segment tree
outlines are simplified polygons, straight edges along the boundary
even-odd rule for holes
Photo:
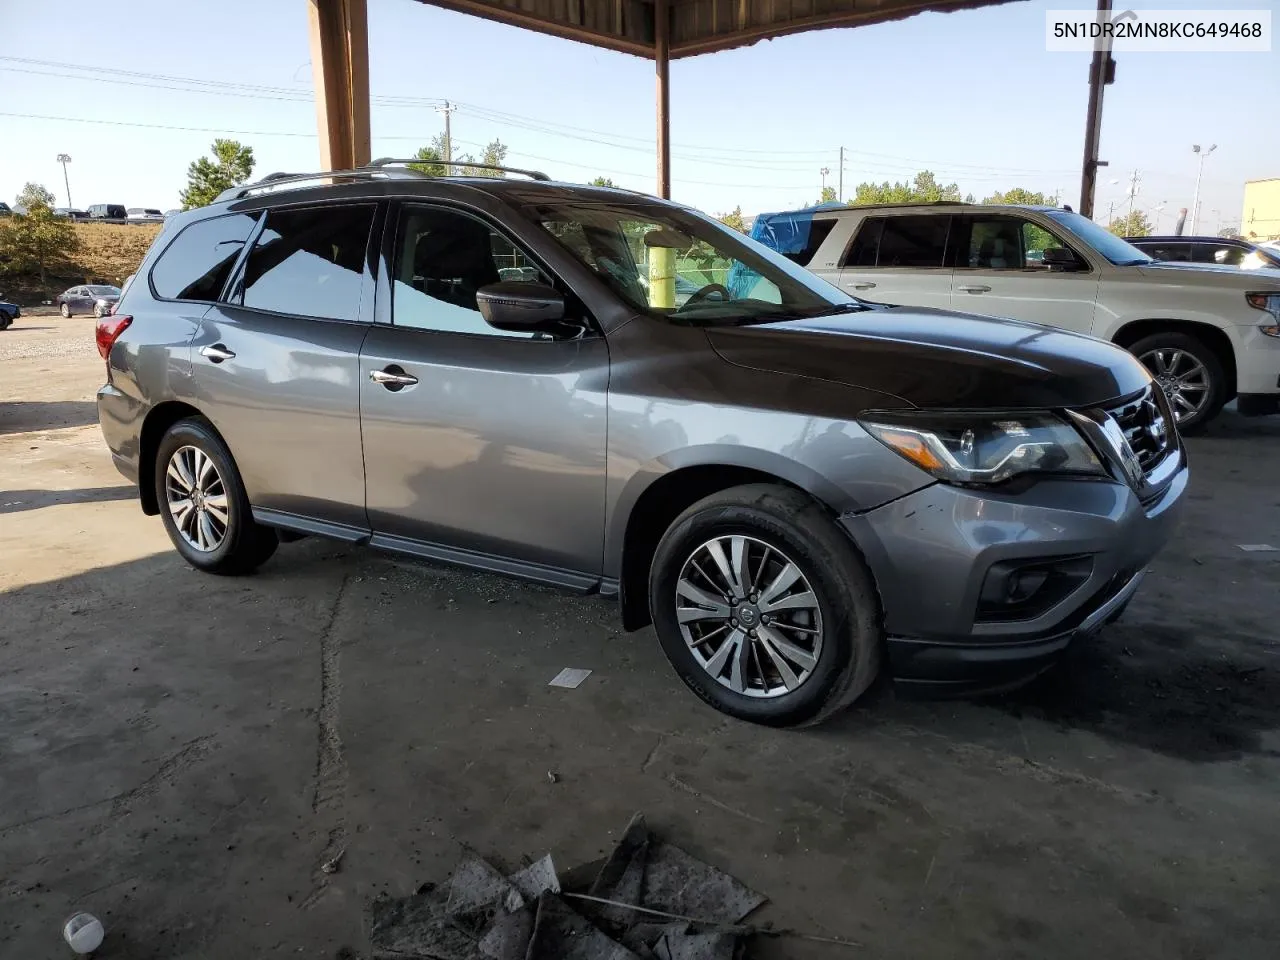
[[[15,205],[29,211],[34,207],[41,204],[50,208],[55,206],[56,198],[52,192],[42,185],[31,182],[27,182],[15,200]]]
[[[1123,217],[1113,219],[1107,227],[1112,233],[1122,237],[1138,237],[1151,235],[1152,229],[1150,222],[1144,212],[1140,210],[1134,210]]]
[[[447,174],[443,162],[443,152],[434,144],[420,148],[415,154],[415,158],[427,162],[407,164],[409,168],[433,176],[443,176]]]
[[[717,219],[724,224],[735,230],[745,233],[746,229],[745,220],[743,215],[741,205],[735,207],[733,211],[726,213],[720,214]]]
[[[1223,226],[1218,232],[1219,237],[1230,239],[1243,239],[1237,226]]]
[[[835,202],[837,199],[836,189],[834,187],[824,186],[821,190],[819,203],[824,203]]]
[[[191,163],[188,169],[188,185],[179,196],[185,210],[213,203],[222,191],[241,184],[248,180],[255,164],[252,148],[244,146],[237,141],[225,139],[215,139],[211,147],[212,158],[202,157]]]
[[[35,197],[30,203],[25,214],[15,214],[0,223],[0,261],[8,273],[25,273],[38,270],[41,288],[45,286],[46,268],[64,259],[78,248],[78,237],[72,223],[66,219],[55,217],[49,204]]]
[[[922,171],[914,176],[913,182],[886,182],[879,183],[865,182],[858,185],[852,203],[857,205],[892,203],[943,201],[957,202],[961,200],[958,185],[953,183],[945,186],[938,184],[932,171]]]
[[[508,151],[508,147],[496,138],[484,147],[481,163],[498,166],[504,165]],[[505,172],[497,170],[477,169],[471,172],[480,177],[505,178]],[[470,155],[466,159],[471,160]]]
[[[983,204],[1016,204],[1039,205],[1051,204],[1055,202],[1040,192],[1034,192],[1018,186],[1002,193],[997,191],[983,200]]]
[[[602,176],[598,176],[591,180],[589,185],[600,187],[608,187],[612,188],[617,186],[611,179]]]

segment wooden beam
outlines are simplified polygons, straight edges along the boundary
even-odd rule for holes
[[[657,95],[657,195],[664,199],[671,199],[671,166],[669,134],[670,101],[669,96],[669,68],[670,52],[669,45],[670,13],[668,0],[654,0],[654,28],[655,42],[654,55],[656,67]]]
[[[346,25],[350,86],[352,154],[353,166],[366,166],[372,161],[371,151],[367,0],[345,0]]]
[[[366,0],[308,0],[311,52],[322,169],[347,169],[368,163],[371,158],[369,107],[367,22]]]

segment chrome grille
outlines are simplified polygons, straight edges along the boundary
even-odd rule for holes
[[[1146,475],[1158,464],[1173,445],[1176,428],[1175,421],[1168,408],[1166,399],[1160,391],[1148,386],[1139,394],[1105,410],[1116,422]]]

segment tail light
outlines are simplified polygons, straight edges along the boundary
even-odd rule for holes
[[[98,318],[96,325],[95,335],[98,351],[104,360],[108,357],[112,347],[119,337],[132,322],[132,317],[127,315],[109,314]]]

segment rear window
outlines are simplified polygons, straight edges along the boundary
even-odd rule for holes
[[[370,231],[375,209],[372,205],[271,210],[244,268],[242,303],[246,307],[275,312],[330,319],[357,320]]]
[[[186,227],[163,252],[152,269],[150,276],[155,295],[163,299],[209,301],[217,299],[240,252],[255,225],[256,217],[248,214],[234,214],[199,221]]]

